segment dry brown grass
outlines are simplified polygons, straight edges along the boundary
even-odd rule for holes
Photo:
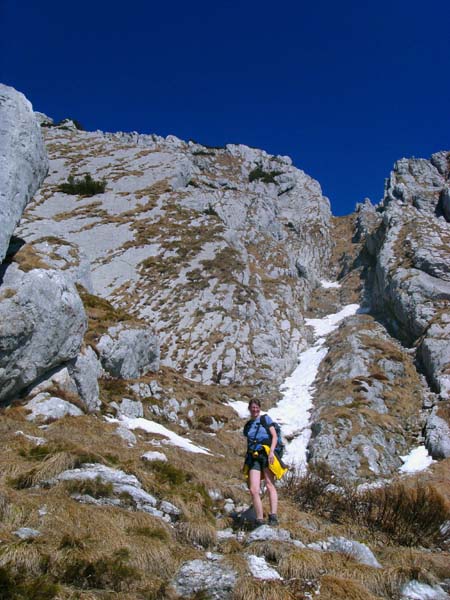
[[[361,584],[352,580],[336,576],[326,575],[320,579],[320,596],[321,600],[377,600],[377,597],[370,593],[368,589]]]
[[[284,582],[274,581],[268,581],[256,580],[248,576],[246,577],[241,577],[237,583],[232,596],[233,600],[294,600],[295,596],[290,591]]]
[[[32,243],[27,243],[22,246],[14,255],[11,260],[18,265],[21,270],[25,272],[28,272],[34,269],[51,269],[51,267],[46,263],[41,254],[34,247]]]
[[[287,477],[284,491],[302,508],[322,515],[336,523],[350,523],[365,528],[371,536],[381,536],[401,545],[411,546],[444,547],[449,537],[449,533],[442,530],[442,524],[450,519],[450,505],[435,487],[419,479],[408,482],[398,481],[382,487],[358,492],[355,486],[335,479],[327,465],[318,464],[305,475],[301,475],[291,472]],[[334,488],[328,489],[329,484],[341,486],[338,490]]]
[[[216,530],[213,525],[199,521],[195,522],[189,522],[181,523],[178,529],[178,533],[179,539],[188,544],[192,544],[196,546],[200,546],[204,548],[212,548],[217,542],[217,537]]]

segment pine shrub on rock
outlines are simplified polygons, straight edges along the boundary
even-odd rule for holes
[[[83,178],[76,178],[72,175],[69,175],[67,182],[62,184],[58,187],[58,191],[68,194],[79,195],[88,197],[105,192],[106,186],[106,180],[94,180],[90,174],[85,174]]]

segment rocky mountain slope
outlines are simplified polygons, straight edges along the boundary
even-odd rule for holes
[[[450,152],[439,152],[429,159],[401,159],[394,167],[379,206],[366,201],[349,217],[334,218],[318,184],[284,157],[239,145],[213,148],[167,136],[81,131],[72,120],[55,124],[13,89],[0,85],[0,219],[3,250],[0,285],[0,387],[2,440],[0,490],[0,586],[6,598],[268,598],[445,598],[449,587],[450,339]],[[243,453],[242,408],[254,396],[262,398],[284,428],[292,471],[280,489],[280,528],[246,532],[235,518],[245,510],[249,497],[240,474]],[[418,456],[423,475],[409,478]]]

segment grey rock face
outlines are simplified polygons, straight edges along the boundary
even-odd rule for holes
[[[401,600],[449,600],[450,597],[441,586],[437,585],[432,586],[415,580],[412,580],[403,586],[401,592]]]
[[[76,289],[60,272],[48,270],[37,269],[24,273],[13,264],[4,271],[3,283],[0,294],[0,320],[2,327],[0,334],[0,400],[7,400],[35,381],[46,372],[57,366],[70,360],[78,354],[86,327],[86,317],[82,303]]]
[[[10,238],[20,219],[26,205],[31,199],[41,184],[48,170],[48,163],[39,125],[28,100],[13,88],[0,84],[0,263],[4,259],[9,243]]]
[[[89,346],[80,351],[80,352],[75,360],[69,364],[69,372],[76,385],[77,391],[84,405],[87,412],[96,412],[100,407],[98,379],[102,371],[101,366],[93,349]]]
[[[450,363],[448,349],[449,324],[447,318],[450,301],[450,225],[446,219],[450,152],[443,152],[433,155],[430,161],[422,159],[403,159],[397,162],[386,186],[385,197],[381,207],[383,219],[375,234],[371,236],[372,254],[377,258],[374,272],[373,307],[383,315],[396,335],[410,345],[418,342],[418,352],[428,379],[434,390],[444,398],[449,398],[449,383],[448,368]]]
[[[418,354],[433,385],[434,389],[438,390],[442,399],[446,400],[450,399],[450,374],[449,370],[450,362],[450,314],[442,313],[435,318],[435,322],[427,329],[427,333],[425,338],[419,346]]]
[[[41,532],[35,529],[30,528],[26,527],[22,527],[15,531],[13,533],[22,540],[27,540],[36,538],[40,536]]]
[[[68,416],[80,416],[84,413],[76,406],[67,401],[57,397],[52,397],[51,395],[44,392],[35,396],[32,400],[27,403],[26,408],[32,412],[27,417],[28,420],[35,421],[37,420],[45,423],[59,419]]]
[[[237,573],[220,561],[206,561],[198,559],[187,562],[182,565],[174,580],[174,587],[177,593],[182,597],[189,597],[196,593],[203,592],[205,598],[209,600],[231,600],[233,592],[237,579]]]
[[[278,528],[274,528],[267,525],[262,525],[249,534],[246,540],[247,544],[258,541],[268,541],[270,540],[275,541],[286,542],[291,541],[291,536],[288,530]]]
[[[40,126],[50,126],[54,124],[54,120],[46,115],[44,113],[35,111],[34,113],[37,121],[38,122]]]
[[[123,398],[120,404],[112,403],[112,405],[116,408],[118,417],[122,416],[130,418],[139,418],[144,416],[143,406],[141,401],[137,401],[126,398]]]
[[[82,247],[91,263],[94,292],[153,326],[164,350],[163,365],[180,369],[187,377],[201,382],[227,384],[244,379],[249,382],[278,381],[295,366],[297,354],[305,345],[305,332],[301,311],[307,304],[311,291],[323,274],[331,253],[331,216],[329,204],[316,181],[292,165],[290,159],[238,145],[212,151],[202,146],[174,138],[134,134],[106,134],[54,128],[44,128],[51,155],[51,173],[34,205],[27,212],[18,233],[27,240],[56,236]],[[53,191],[80,167],[69,153],[59,156],[53,147],[78,147],[83,156],[83,168],[95,178],[108,180],[106,192],[93,198],[81,198]]]
[[[437,459],[441,459],[450,457],[450,427],[448,422],[443,418],[439,416],[440,405],[438,404],[433,410],[427,421],[425,429],[425,438],[426,446],[433,458]],[[449,411],[449,402],[445,403]]]
[[[312,435],[308,446],[309,462],[326,462],[337,476],[357,480],[391,476],[401,465],[400,455],[407,454],[415,439],[411,433],[420,431],[423,425],[422,408],[422,385],[411,358],[380,324],[368,315],[356,315],[347,319],[345,323],[327,339],[328,353],[321,364],[319,378],[316,382],[316,390],[312,415]]]
[[[125,379],[132,379],[137,378],[149,371],[157,371],[159,367],[159,340],[150,329],[142,328],[127,329],[124,325],[120,324],[109,328],[108,333],[102,336],[97,346],[103,368],[113,376]]]
[[[382,567],[368,546],[359,542],[342,537],[331,537],[326,540],[327,541],[309,544],[308,547],[312,549],[330,552],[338,552],[346,554],[350,556],[362,564],[377,568],[382,568]]]
[[[63,271],[66,278],[75,283],[80,283],[88,292],[93,293],[93,287],[89,259],[82,249],[75,244],[50,236],[36,241],[32,244],[34,250],[50,268]]]

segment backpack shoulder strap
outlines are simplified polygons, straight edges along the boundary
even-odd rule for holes
[[[248,420],[244,426],[243,433],[246,437],[249,430],[251,422],[251,420]]]
[[[269,427],[270,427],[268,423],[267,422],[267,414],[266,416],[265,414],[260,417],[260,421],[261,423],[268,433],[269,433]]]

